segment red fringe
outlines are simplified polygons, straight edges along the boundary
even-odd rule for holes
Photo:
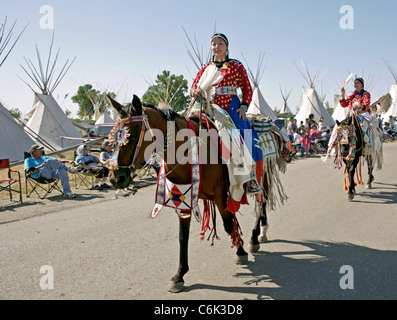
[[[234,219],[232,234],[231,233],[232,248],[235,247],[237,248],[243,245],[242,240],[240,235],[241,231],[237,218],[235,213],[231,213],[233,214],[233,221]]]
[[[204,200],[203,203],[204,203],[204,207],[202,219],[202,226],[200,234],[199,233],[201,242],[204,238],[207,231],[211,231],[207,239],[207,241],[209,241],[212,234],[212,241],[211,245],[213,245],[215,239],[219,240],[220,239],[217,234],[216,229],[216,208],[214,202],[213,202],[209,200]],[[211,217],[212,219],[212,229],[210,225],[211,223]]]
[[[248,201],[246,193],[245,192],[241,200],[242,201],[237,201],[233,200],[229,195],[227,206],[225,210],[229,212],[234,213],[238,211],[241,205],[249,204]]]

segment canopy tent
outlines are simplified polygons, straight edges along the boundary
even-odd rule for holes
[[[0,126],[1,130],[0,149],[0,159],[8,158],[12,161],[24,160],[24,151],[28,151],[34,142],[17,123],[14,118],[0,102]]]

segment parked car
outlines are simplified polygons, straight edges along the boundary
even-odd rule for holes
[[[106,139],[111,131],[115,124],[96,124],[87,130],[87,134],[83,136],[83,138],[88,139],[95,139],[102,138],[102,137]],[[102,141],[92,144],[95,145],[101,145]]]

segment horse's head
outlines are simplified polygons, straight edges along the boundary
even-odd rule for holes
[[[350,116],[348,119],[344,120],[341,122],[337,121],[338,128],[337,129],[337,141],[340,146],[340,150],[342,157],[346,158],[349,154],[350,150],[350,147],[354,138],[353,132],[352,119]]]
[[[133,98],[132,103],[123,106],[109,96],[108,97],[113,107],[119,114],[119,118],[111,134],[113,134],[116,146],[114,153],[114,165],[110,172],[110,180],[114,187],[118,189],[127,188],[131,182],[132,167],[134,164],[134,156],[144,124],[142,116],[142,105],[140,99],[134,95]]]

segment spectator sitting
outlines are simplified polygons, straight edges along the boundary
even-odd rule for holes
[[[69,167],[64,164],[65,162],[72,163],[74,162],[70,160],[58,159],[49,156],[43,155],[43,148],[33,144],[30,150],[31,157],[26,158],[24,164],[24,170],[28,172],[33,179],[43,178],[44,179],[56,179],[60,178],[63,190],[64,195],[68,198],[75,198],[75,194],[72,193],[70,188],[68,172],[74,173],[79,170],[79,167]]]
[[[396,136],[396,132],[393,131],[389,125],[388,121],[387,123],[386,121],[383,126],[383,131],[384,133],[389,139],[394,140],[395,140]]]
[[[328,149],[328,146],[331,134],[331,130],[329,129],[326,130],[326,131],[322,133],[322,137],[323,145],[326,150]]]
[[[80,164],[82,168],[89,171],[93,173],[96,177],[95,182],[89,190],[101,190],[105,187],[109,187],[104,181],[100,185],[100,180],[106,177],[108,177],[109,171],[107,167],[99,166],[96,164],[100,161],[97,157],[89,153],[88,146],[83,144],[78,147],[77,150],[76,163]]]
[[[310,114],[308,120],[309,118],[308,122],[308,126],[310,129],[313,124],[317,126],[318,126],[318,124],[314,119],[314,114]]]
[[[317,153],[323,153],[326,151],[325,140],[323,140],[322,132],[318,130],[316,125],[312,125],[310,132],[310,134],[312,138],[312,146],[315,151],[317,151]]]
[[[302,145],[301,144],[301,137],[296,131],[293,135],[294,138],[294,142],[291,144],[294,146],[295,150],[295,152],[298,152],[300,149],[301,157],[304,158],[305,156],[304,149]]]
[[[100,154],[99,161],[102,165],[106,167],[107,163],[107,161],[111,159],[113,155],[112,143],[111,143],[108,141],[104,141],[102,144],[102,150]],[[102,183],[102,187],[107,188],[111,187],[106,182],[107,178],[108,180],[108,175],[107,177],[105,177]]]
[[[311,135],[313,139],[321,139],[322,137],[322,133],[318,130],[316,125],[313,124],[311,127],[310,134]]]
[[[323,132],[329,128],[324,124],[324,118],[322,117],[320,117],[318,127],[319,130]]]

